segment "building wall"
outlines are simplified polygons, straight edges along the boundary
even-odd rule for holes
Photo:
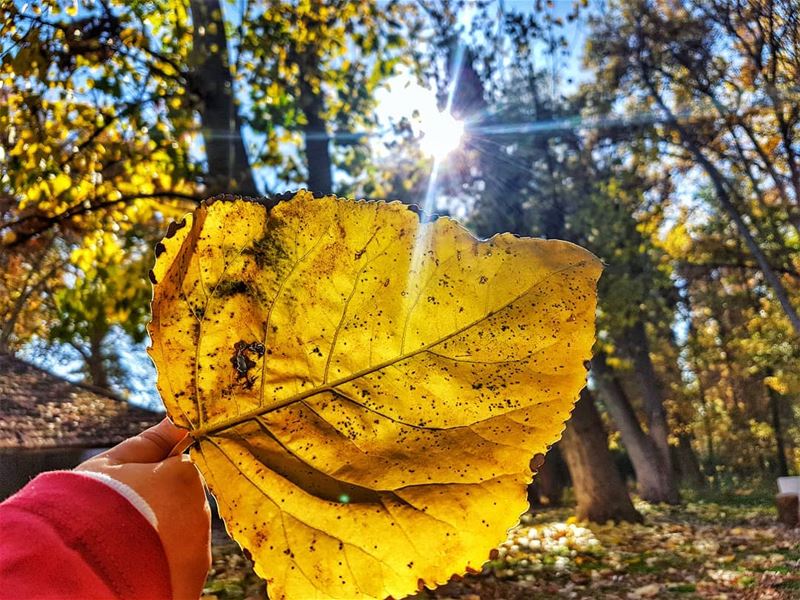
[[[57,449],[34,450],[24,449],[0,450],[0,500],[4,499],[16,492],[40,472],[64,469],[71,469],[90,456],[100,451],[102,449],[73,449],[55,448]]]

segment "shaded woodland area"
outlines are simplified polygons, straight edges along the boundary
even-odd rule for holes
[[[151,292],[147,274],[167,224],[213,194],[273,195],[304,187],[317,192],[418,204],[430,212],[455,215],[482,238],[501,232],[570,240],[596,253],[607,265],[599,286],[598,331],[591,374],[560,443],[531,463],[539,473],[529,493],[534,507],[572,506],[579,520],[666,523],[703,495],[728,495],[756,491],[766,512],[777,476],[796,475],[800,464],[800,7],[798,0],[652,0],[524,3],[483,0],[199,1],[46,0],[38,3],[5,2],[0,17],[0,352],[23,355],[45,366],[66,359],[86,382],[124,395],[133,383],[125,355],[145,342]],[[429,89],[443,111],[464,126],[455,150],[440,153],[424,151],[425,128],[409,118],[382,117],[388,103],[404,105],[404,90],[411,84]]]

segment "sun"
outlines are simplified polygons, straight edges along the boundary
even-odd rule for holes
[[[421,134],[420,147],[425,154],[437,160],[443,159],[460,146],[464,132],[464,124],[448,112],[431,111],[420,115],[419,130]]]
[[[376,110],[379,121],[385,125],[407,119],[423,153],[439,162],[460,145],[465,131],[464,123],[453,116],[448,110],[442,111],[438,107],[436,94],[430,89],[421,86],[411,74],[403,73],[394,77],[387,86],[380,88],[376,94],[377,103]],[[376,143],[376,150],[379,154],[385,146]]]

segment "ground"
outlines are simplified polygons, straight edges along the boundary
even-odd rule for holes
[[[511,531],[507,541],[500,546],[498,559],[486,565],[483,572],[413,596],[415,600],[449,599],[476,600],[500,598],[511,600],[534,600],[552,598],[595,598],[632,600],[637,598],[800,599],[800,530],[787,530],[776,524],[776,513],[770,493],[743,495],[719,495],[697,498],[678,507],[656,506],[637,501],[637,507],[645,516],[644,524],[601,525],[576,523],[569,508],[539,510],[523,516],[522,523]],[[266,598],[263,584],[253,573],[249,562],[221,530],[215,534],[214,562],[203,600],[251,600]]]

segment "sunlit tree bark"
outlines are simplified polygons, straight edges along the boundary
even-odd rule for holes
[[[610,454],[605,430],[590,393],[584,389],[563,435],[561,445],[564,457],[568,465],[576,493],[578,518],[601,523],[608,521],[626,521],[637,522],[642,520],[641,515],[635,510],[622,480]]]

